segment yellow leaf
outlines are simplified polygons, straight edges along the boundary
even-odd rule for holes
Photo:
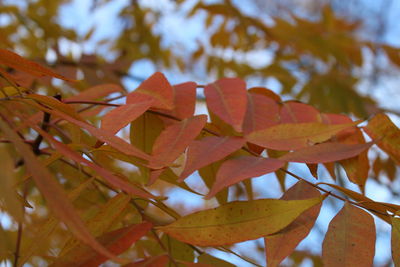
[[[205,246],[218,246],[240,242],[254,239],[275,233],[287,226],[302,213],[312,207],[320,203],[326,196],[319,197],[305,200],[294,200],[290,201],[271,199],[262,199],[250,201],[236,201],[225,204],[213,209],[196,212],[180,218],[176,221],[166,226],[159,227],[158,229],[180,241],[194,245]]]

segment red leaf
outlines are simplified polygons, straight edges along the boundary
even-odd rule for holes
[[[154,101],[152,106],[155,108],[170,110],[174,109],[174,94],[172,86],[170,85],[168,81],[162,73],[156,72],[142,83],[136,90],[132,92],[127,95],[126,103],[129,104],[137,103],[139,97],[139,102],[143,100],[144,97],[151,97]]]
[[[105,115],[102,119],[101,124],[101,128],[115,134],[120,130],[136,119],[146,111],[151,105],[153,101],[146,101],[142,102],[133,104],[126,104],[118,107],[112,110]]]
[[[106,233],[97,238],[99,242],[112,252],[117,255],[122,253],[129,249],[131,245],[147,234],[152,227],[152,224],[148,222],[144,222],[140,224],[131,225]],[[95,252],[89,247],[81,245],[76,246],[66,254],[55,261],[51,266],[64,267],[70,266],[91,267],[96,267],[109,259]]]
[[[289,101],[284,103],[280,111],[281,123],[298,123],[317,122],[321,122],[320,112],[315,108],[309,105],[299,102],[293,101]]]
[[[336,216],[331,221],[322,246],[322,259],[325,266],[372,266],[375,252],[375,243],[376,237],[374,221],[373,217],[366,212],[346,202],[344,206]]]
[[[204,138],[200,140],[193,141],[188,148],[186,164],[184,169],[180,176],[179,181],[182,181],[192,173],[197,170],[216,161],[220,160],[239,149],[244,145],[245,141],[243,138],[237,137],[224,137],[210,136]]]
[[[247,92],[251,93],[265,96],[279,103],[281,102],[281,100],[280,96],[276,94],[276,93],[269,89],[262,87],[253,87],[247,90],[249,91]]]
[[[261,130],[277,124],[279,123],[279,105],[273,100],[263,95],[252,93],[247,94],[248,98],[247,110],[243,124],[243,131],[246,135],[254,131]]]
[[[48,206],[57,218],[66,224],[70,231],[80,240],[91,247],[98,252],[108,257],[115,258],[115,256],[97,242],[95,238],[90,233],[72,205],[63,189],[56,181],[53,176],[42,164],[36,157],[29,146],[23,142],[23,141],[4,121],[0,120],[0,129],[13,144],[18,152],[23,158],[27,169],[32,176],[38,189],[47,201]]]
[[[124,91],[122,87],[116,84],[101,84],[89,88],[83,91],[76,95],[67,98],[64,102],[68,103],[70,101],[89,101],[98,99],[108,95],[115,92],[120,92]]]
[[[35,125],[30,126],[37,131],[41,135],[54,146],[54,148],[65,156],[79,163],[89,167],[95,171],[112,185],[116,188],[122,189],[126,192],[140,197],[147,198],[154,198],[155,196],[142,190],[143,189],[133,187],[131,184],[123,180],[115,175],[111,172],[99,166],[98,165],[87,160],[71,149],[66,145],[58,141],[52,136]]]
[[[358,155],[362,152],[369,148],[373,144],[372,142],[361,144],[346,144],[333,142],[324,143],[315,145],[297,150],[293,152],[287,153],[278,159],[291,162],[314,163],[323,163],[337,161],[353,157]]]
[[[302,214],[288,226],[277,233],[264,238],[265,243],[267,263],[268,267],[279,266],[282,260],[291,254],[299,243],[308,235],[318,216],[322,203],[313,207]],[[320,196],[320,192],[310,185],[303,181],[300,181],[284,193],[281,199],[286,200],[298,200],[307,199]]]
[[[206,99],[207,105],[211,112],[212,112],[219,117],[224,121],[229,124],[233,126],[236,131],[241,132],[242,130],[242,125],[246,111],[247,100],[246,93],[246,85],[244,81],[240,79],[236,78],[224,78],[206,86],[204,92]]]
[[[112,252],[117,255],[121,254],[131,247],[130,246],[149,232],[153,225],[149,222],[145,222],[137,225],[132,225],[122,228],[113,231],[105,234],[99,237],[99,241],[104,245]],[[90,267],[96,267],[109,259],[92,251],[87,255],[85,263],[84,261],[81,266]]]
[[[180,84],[173,86],[174,94],[174,110],[165,112],[166,113],[174,116],[180,119],[185,119],[193,116],[195,111],[196,97],[196,88],[197,84],[193,82],[188,82]]]
[[[212,197],[221,190],[227,187],[249,178],[256,177],[272,172],[278,169],[284,165],[284,162],[277,159],[256,157],[252,156],[241,156],[241,157],[230,159],[224,162],[220,167],[217,174],[215,183],[206,197],[206,199],[210,199]]]
[[[206,123],[207,117],[206,115],[199,115],[181,121],[173,124],[169,126],[159,135],[154,144],[152,153],[153,157],[149,164],[150,167],[156,169],[164,167],[169,165],[178,158],[179,155],[183,152],[193,139],[195,139],[202,129]]]
[[[48,68],[42,66],[36,63],[23,58],[17,54],[13,52],[0,48],[0,64],[2,64],[33,75],[39,77],[48,76],[53,77],[67,81],[75,82],[76,80],[68,78],[55,72]]]

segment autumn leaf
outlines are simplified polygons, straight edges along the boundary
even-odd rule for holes
[[[95,238],[90,234],[85,225],[77,213],[60,185],[56,181],[45,167],[44,168],[33,153],[29,146],[23,142],[17,134],[4,122],[0,119],[0,128],[2,131],[9,139],[23,158],[28,171],[31,173],[36,185],[46,200],[51,210],[58,219],[66,224],[69,229],[79,240],[88,245],[101,254],[113,259],[116,257],[97,242]]]
[[[21,71],[26,72],[35,76],[40,77],[44,76],[48,76],[64,80],[66,81],[75,82],[76,80],[68,78],[62,75],[56,73],[50,69],[42,66],[34,62],[27,60],[15,53],[5,49],[0,48],[0,64],[10,67],[14,68]]]
[[[258,94],[254,93],[247,93],[248,102],[245,118],[243,124],[243,130],[244,134],[248,134],[255,131],[262,130],[279,123],[279,106],[274,100],[263,95]]]
[[[321,204],[319,204],[302,213],[299,217],[286,227],[280,231],[278,233],[266,236],[264,240],[265,244],[267,264],[270,267],[279,266],[282,260],[291,254],[299,243],[309,234],[319,214]],[[299,181],[295,185],[285,192],[281,199],[286,200],[298,200],[311,198],[320,196],[320,192],[310,185],[303,181]]]
[[[246,111],[247,102],[246,91],[246,86],[245,82],[240,79],[236,78],[224,78],[206,86],[204,89],[204,93],[206,97],[207,106],[210,110],[224,121],[229,124],[233,126],[236,131],[241,132],[242,130],[242,125]]]
[[[350,266],[372,266],[375,252],[375,243],[376,237],[374,220],[368,213],[346,202],[343,207],[335,217],[331,221],[322,246],[322,259],[325,266]]]
[[[179,180],[182,181],[188,176],[195,171],[212,163],[224,158],[225,157],[239,149],[244,145],[245,141],[243,138],[235,137],[225,137],[209,136],[202,139],[193,141],[188,148],[187,157],[185,167],[183,171],[180,176]]]
[[[180,84],[173,85],[174,97],[174,109],[171,111],[164,111],[164,113],[174,116],[179,119],[184,119],[192,117],[194,115],[196,102],[196,88],[197,84],[193,82],[188,82]]]
[[[281,123],[304,123],[317,122],[321,122],[321,118],[320,113],[317,109],[310,105],[295,101],[288,101],[283,103],[280,111],[280,115]]]
[[[373,142],[366,143],[362,144],[346,144],[334,142],[329,142],[299,149],[293,152],[288,153],[284,155],[279,158],[280,160],[292,162],[313,163],[321,163],[332,162],[354,157],[358,155],[362,152],[369,148],[373,143]]]
[[[398,127],[393,123],[387,115],[381,113],[376,115],[369,121],[367,126],[363,128],[365,131],[372,139],[377,140],[377,145],[384,151],[390,155],[392,159],[394,159],[399,165],[400,161],[400,131]]]
[[[173,89],[164,75],[160,72],[156,72],[151,76],[139,85],[137,89],[127,95],[126,102],[128,104],[132,104],[140,102],[144,99],[150,98],[154,101],[152,105],[155,108],[170,110],[174,109],[174,94]]]
[[[398,218],[392,217],[391,220],[392,224],[391,239],[391,247],[392,257],[394,264],[396,267],[400,266],[400,252],[399,254],[400,248],[400,219]]]
[[[76,152],[74,151],[66,145],[58,141],[53,137],[49,134],[38,127],[32,124],[32,128],[34,129],[54,146],[59,152],[78,163],[82,164],[91,168],[96,171],[99,175],[109,182],[113,186],[123,190],[128,193],[146,198],[151,198],[156,197],[151,194],[138,187],[136,187],[128,182],[123,180],[108,170],[84,158]]]
[[[101,84],[99,85],[93,86],[85,90],[80,92],[79,94],[71,96],[65,99],[63,102],[67,103],[75,101],[91,101],[96,100],[116,92],[123,92],[124,90],[120,85],[116,84]]]
[[[152,224],[148,222],[143,222],[143,223],[134,225],[130,225],[104,234],[97,238],[99,242],[112,252],[117,255],[122,253],[129,249],[131,245],[144,236],[152,228]],[[89,267],[96,267],[109,259],[99,254],[95,251],[89,247],[85,246],[79,246],[74,249],[64,256],[59,258],[50,266],[65,266],[65,267],[73,265]]]
[[[116,133],[123,128],[136,119],[146,111],[151,105],[152,101],[145,101],[140,103],[130,104],[126,104],[118,107],[112,110],[102,117],[101,124],[101,129],[104,129],[112,133]]]
[[[198,115],[175,123],[167,127],[158,137],[155,141],[153,148],[152,155],[153,157],[149,164],[150,167],[156,169],[161,168],[170,164],[177,159],[180,154],[184,152],[185,149],[190,143],[200,132],[206,123],[207,117],[206,115]]]
[[[180,218],[176,221],[166,226],[158,227],[158,229],[180,241],[194,245],[203,246],[218,246],[240,242],[254,239],[277,232],[288,225],[302,213],[322,201],[325,197],[320,197],[304,200],[290,200],[292,201],[269,199],[262,199],[250,201],[236,201],[225,204],[213,209],[196,212]]]
[[[249,178],[256,177],[272,172],[278,169],[284,165],[284,162],[276,159],[250,156],[241,156],[241,157],[229,159],[223,162],[217,173],[216,180],[206,198],[209,199],[221,190],[227,187],[242,181]]]
[[[331,125],[320,123],[286,123],[273,126],[266,129],[255,131],[245,136],[247,141],[266,148],[278,150],[294,150],[318,143],[326,141],[339,132],[347,128],[357,125],[359,121],[356,122],[336,125]]]

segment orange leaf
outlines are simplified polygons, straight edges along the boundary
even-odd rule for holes
[[[289,101],[284,103],[283,103],[282,107],[280,111],[281,123],[298,123],[317,122],[321,122],[320,112],[315,108],[309,105],[300,102],[294,101]]]
[[[146,80],[142,82],[136,90],[132,92],[127,95],[126,103],[129,104],[138,103],[138,97],[141,101],[145,97],[151,97],[154,101],[152,106],[155,108],[170,110],[174,109],[174,92],[172,87],[169,83],[165,76],[161,72],[156,72]]]
[[[356,122],[336,125],[331,125],[320,123],[288,123],[276,125],[263,130],[255,131],[245,136],[247,141],[263,147],[278,150],[294,150],[309,146],[310,145],[323,142],[329,139],[336,134],[344,129],[357,125],[359,121]]]
[[[197,170],[216,161],[220,160],[239,149],[244,145],[245,141],[243,138],[237,137],[225,137],[209,136],[199,140],[194,141],[189,145],[185,167],[183,171],[180,176],[179,181],[182,181],[192,173]]]
[[[248,134],[254,131],[261,130],[277,124],[279,123],[279,105],[273,100],[263,95],[252,93],[247,93],[248,100],[247,109],[245,117],[243,124],[243,133]]]
[[[153,101],[146,101],[133,104],[126,104],[118,107],[114,109],[109,112],[102,118],[101,123],[101,128],[115,134],[120,130],[136,119],[146,111],[151,105]]]
[[[375,244],[376,236],[374,220],[370,214],[346,202],[344,206],[332,220],[329,225],[322,247],[322,259],[325,266],[341,266],[345,267],[360,266],[372,266],[375,252]]]
[[[123,190],[128,193],[139,196],[145,198],[154,198],[155,196],[142,190],[143,189],[132,187],[134,186],[118,177],[108,170],[92,162],[87,160],[71,149],[66,145],[58,141],[52,136],[35,125],[30,126],[37,131],[41,135],[54,146],[54,148],[65,156],[79,163],[89,167],[98,173],[102,177],[115,187]]]
[[[268,267],[278,266],[282,260],[292,253],[298,244],[308,235],[318,216],[322,204],[319,204],[306,211],[288,226],[276,234],[270,235],[264,238],[265,243],[267,263]],[[281,199],[286,200],[297,200],[310,198],[319,196],[321,194],[315,188],[303,181],[301,180],[284,193]]]
[[[4,121],[0,120],[0,129],[14,145],[16,149],[23,158],[27,169],[29,171],[33,178],[37,187],[47,201],[48,206],[57,218],[61,221],[66,224],[70,231],[80,240],[91,247],[98,252],[110,258],[114,258],[116,257],[112,254],[100,244],[96,240],[90,233],[81,219],[75,210],[72,204],[68,199],[67,195],[56,181],[52,175],[41,163],[36,157],[29,146],[23,142],[23,141]]]
[[[194,138],[196,138],[206,123],[207,117],[206,115],[199,115],[181,121],[173,124],[169,126],[159,135],[154,144],[152,153],[153,157],[149,164],[151,168],[157,169],[162,167],[167,166],[177,159],[180,154],[183,153],[186,148]]]
[[[376,115],[369,121],[367,126],[363,128],[368,135],[373,139],[377,140],[377,145],[384,151],[389,154],[391,158],[392,158],[400,165],[400,131],[398,127],[393,123],[387,115],[381,113]]]
[[[80,92],[79,94],[69,97],[64,101],[68,104],[68,101],[86,101],[95,100],[103,97],[115,92],[122,92],[124,91],[122,87],[120,85],[116,84],[101,84],[89,88],[85,90]]]
[[[71,79],[56,73],[50,69],[42,66],[36,63],[23,58],[17,54],[8,50],[2,49],[0,47],[0,64],[2,64],[33,75],[39,77],[48,76],[53,77],[67,81],[75,82],[77,80]]]
[[[104,234],[97,238],[99,242],[112,252],[117,255],[121,254],[130,248],[132,244],[141,238],[149,232],[152,227],[152,224],[148,222],[144,222],[140,224],[132,225],[115,230]],[[77,246],[65,255],[56,261],[52,266],[69,266],[96,267],[109,259],[109,258],[100,255],[94,251],[89,247],[85,246]]]
[[[345,159],[354,157],[369,148],[373,143],[371,142],[366,143],[362,144],[347,144],[332,142],[328,142],[307,147],[288,153],[284,155],[278,159],[291,162],[314,163],[321,163],[332,162]]]
[[[206,197],[206,199],[210,199],[212,197],[221,190],[229,186],[249,178],[256,177],[272,172],[278,169],[284,165],[284,162],[276,159],[269,158],[265,158],[250,156],[243,156],[236,158],[227,160],[223,163],[219,169],[217,174],[215,183]]]
[[[241,132],[242,130],[242,125],[246,111],[247,100],[246,93],[246,85],[244,81],[240,79],[236,78],[224,78],[206,86],[204,92],[206,99],[207,105],[210,110],[224,121],[229,124],[233,126],[236,131]]]

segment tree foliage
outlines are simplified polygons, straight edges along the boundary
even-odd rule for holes
[[[269,266],[279,266],[285,258],[295,266],[308,257],[317,266],[372,266],[374,259],[377,233],[375,223],[383,223],[392,227],[392,261],[400,267],[398,205],[368,197],[365,185],[370,181],[395,185],[400,152],[399,130],[376,100],[356,89],[361,78],[356,74],[368,61],[362,52],[367,50],[376,56],[384,56],[394,65],[399,64],[399,49],[356,37],[359,23],[339,17],[329,5],[322,6],[319,18],[309,20],[293,13],[288,17],[271,17],[272,23],[246,13],[232,1],[209,4],[200,1],[187,9],[187,1],[176,1],[175,7],[186,8],[186,20],[203,15],[206,34],[194,50],[181,53],[174,47],[163,44],[164,36],[153,29],[162,15],[150,7],[135,1],[121,9],[119,16],[123,22],[121,30],[115,39],[93,41],[94,28],[83,35],[72,29],[66,29],[58,22],[60,9],[64,1],[54,1],[45,6],[42,0],[21,5],[3,4],[0,11],[8,21],[0,30],[0,130],[2,175],[0,181],[0,207],[4,217],[10,218],[11,226],[0,225],[0,261],[13,262],[17,267],[25,264],[59,266],[95,266],[110,261],[126,266],[232,266],[226,259],[216,257],[216,251],[227,252],[257,266],[256,250],[242,256],[234,252],[235,244],[255,239]],[[330,221],[326,234],[321,232],[321,255],[295,249],[310,233],[320,217],[322,203],[340,203],[341,208]],[[82,50],[79,56],[62,48],[63,42],[82,43],[91,42],[111,55],[91,54]],[[178,204],[168,201],[178,190],[204,199],[196,211],[184,209],[185,199]],[[145,58],[161,69],[144,80],[132,74],[131,68]],[[169,76],[176,70],[194,73],[194,81],[174,84]],[[273,78],[281,88],[279,94],[263,86],[253,87],[246,85],[254,80],[264,84],[265,78]],[[271,53],[271,62],[258,64],[246,58],[262,50]],[[283,194],[279,199],[263,196],[277,179]],[[256,188],[253,178],[263,176],[265,189]],[[125,79],[140,81],[133,91]],[[93,10],[111,3],[94,1]],[[299,162],[303,169],[289,168]],[[310,177],[305,177],[304,169],[309,169]]]

